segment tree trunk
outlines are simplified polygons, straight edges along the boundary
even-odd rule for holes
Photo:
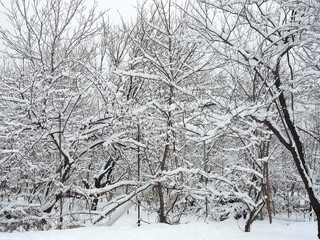
[[[280,59],[274,72],[275,78],[275,85],[279,92],[278,100],[280,105],[278,109],[279,114],[283,117],[283,122],[284,126],[290,134],[290,142],[284,139],[278,130],[268,121],[264,121],[269,128],[277,137],[282,144],[289,150],[293,157],[295,164],[304,184],[306,189],[313,209],[317,217],[318,225],[318,238],[320,239],[320,224],[319,220],[320,216],[320,203],[315,194],[312,184],[312,180],[307,166],[302,142],[301,141],[295,125],[290,116],[284,94],[281,88],[280,71]]]
[[[98,196],[94,198],[91,206],[91,210],[93,211],[97,210],[97,206],[99,199],[98,201]]]
[[[137,149],[137,163],[138,177],[139,187],[140,185],[140,170],[141,166],[139,165],[141,165],[140,160],[141,162],[140,155],[140,147],[138,144]],[[137,196],[138,214],[138,220],[137,222],[138,228],[141,224],[141,215],[140,202]],[[137,127],[137,141],[140,142],[140,125],[138,122]]]
[[[159,222],[162,223],[166,223],[165,218],[164,202],[162,188],[162,186],[160,182],[158,182],[158,187],[157,185],[159,198],[160,203],[159,212]]]
[[[317,219],[318,229],[318,235],[317,235],[320,240],[320,216],[317,215]]]
[[[259,214],[263,208],[265,203],[263,202],[261,203],[259,203],[261,204],[257,206],[254,210],[250,211],[248,219],[245,224],[245,232],[250,232],[252,223],[253,223],[256,218]]]
[[[248,219],[245,224],[245,232],[250,232],[252,223],[253,223],[254,219],[254,212],[252,212],[254,211],[250,212]]]
[[[162,189],[162,185],[159,181],[157,185],[157,186],[159,198],[160,205],[159,208],[159,222],[162,223],[166,223],[165,218],[165,210],[163,193]],[[166,159],[167,160],[169,152],[169,134],[167,133],[165,149],[164,148],[164,153],[161,164],[160,168],[162,172],[163,171],[165,170]],[[169,125],[170,127],[170,124]]]
[[[272,218],[271,205],[270,188],[269,177],[268,162],[266,162],[264,163],[265,173],[266,181],[265,194],[267,198],[266,201],[267,210],[269,219],[269,223],[272,224]]]

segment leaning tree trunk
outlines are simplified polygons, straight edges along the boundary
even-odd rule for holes
[[[281,134],[278,129],[273,126],[272,123],[267,120],[263,121],[269,128],[277,137],[282,144],[289,150],[292,155],[294,161],[300,176],[301,177],[307,191],[310,202],[313,209],[317,217],[318,229],[318,237],[320,240],[320,204],[319,200],[316,195],[314,190],[312,180],[306,163],[306,159],[304,153],[303,145],[301,141],[294,122],[292,120],[289,113],[285,97],[283,91],[279,88],[281,88],[280,74],[280,60],[274,73],[276,81],[275,80],[275,85],[277,89],[280,93],[278,97],[279,106],[278,109],[279,114],[283,117],[283,121],[284,127],[286,127],[290,137],[289,143]]]

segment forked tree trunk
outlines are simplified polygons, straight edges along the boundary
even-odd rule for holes
[[[247,221],[245,225],[245,232],[250,232],[251,228],[251,225],[253,221],[251,221],[251,219]]]
[[[250,232],[251,230],[251,228],[252,224],[261,211],[262,209],[262,207],[258,207],[258,208],[250,212],[248,219],[245,224],[245,232]]]

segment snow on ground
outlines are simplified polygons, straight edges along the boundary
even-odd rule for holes
[[[266,221],[256,221],[253,225],[252,231],[248,233],[243,232],[239,227],[242,223],[235,220],[229,220],[221,222],[211,222],[207,223],[201,222],[196,222],[195,219],[186,219],[181,225],[151,224],[144,224],[140,227],[136,227],[136,215],[130,214],[121,218],[114,226],[108,227],[102,226],[90,227],[67,230],[54,230],[43,232],[30,232],[0,233],[0,240],[181,240],[270,240],[316,240],[316,222],[289,222],[277,220],[271,225]]]

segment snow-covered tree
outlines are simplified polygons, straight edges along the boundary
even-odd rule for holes
[[[318,82],[318,76],[312,76],[301,80],[301,72],[308,73],[309,77],[311,72],[301,67],[303,59],[298,56],[303,53],[307,47],[317,42],[315,35],[317,23],[317,14],[319,10],[319,1],[312,1],[307,4],[303,1],[287,1],[267,0],[265,1],[201,1],[195,6],[196,14],[192,16],[196,23],[193,27],[203,38],[207,40],[215,51],[225,60],[239,64],[248,74],[237,76],[241,87],[250,83],[256,91],[255,102],[248,101],[239,103],[237,110],[242,112],[243,117],[252,119],[267,126],[287,150],[294,162],[305,186],[313,209],[318,217],[320,213],[320,207],[317,189],[313,177],[313,169],[308,163],[306,151],[308,149],[303,141],[302,124],[305,120],[301,107],[313,105],[313,101],[308,100],[301,106],[298,99],[303,96],[306,91],[306,85],[310,89],[315,89],[314,82]],[[319,239],[320,237],[320,222],[318,222],[319,228]],[[304,129],[309,134],[311,129]]]

